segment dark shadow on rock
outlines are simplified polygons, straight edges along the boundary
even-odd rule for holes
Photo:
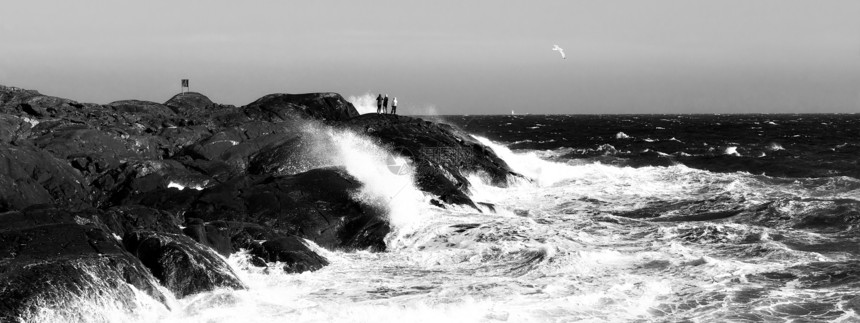
[[[382,238],[391,230],[382,210],[355,199],[352,194],[361,188],[361,183],[340,168],[323,168],[288,176],[242,177],[204,190],[186,212],[186,217],[212,221],[223,220],[255,223],[274,229],[280,234],[294,234],[311,240],[327,248],[367,249],[384,250]]]
[[[179,297],[224,287],[238,289],[246,288],[226,262],[210,249],[195,242],[188,237],[182,235],[147,231],[136,231],[123,236],[123,244],[127,250],[140,259],[142,263],[146,266],[161,283]]]
[[[22,317],[39,318],[30,316],[45,307],[55,308],[55,315],[69,321],[90,320],[94,314],[78,310],[79,301],[109,303],[131,312],[137,309],[137,295],[132,288],[140,290],[158,302],[165,303],[167,298],[158,290],[156,280],[137,258],[126,252],[115,238],[96,226],[80,224],[94,217],[47,208],[37,208],[21,212],[9,212],[0,214],[0,301],[0,321],[14,321]]]

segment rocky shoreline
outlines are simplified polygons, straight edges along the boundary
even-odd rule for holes
[[[130,312],[136,308],[134,288],[169,307],[164,287],[177,298],[217,288],[246,288],[223,258],[245,249],[255,266],[273,266],[290,273],[318,270],[329,263],[306,240],[328,249],[386,251],[385,236],[393,229],[386,207],[355,197],[365,184],[340,163],[326,155],[333,140],[322,140],[313,134],[322,130],[354,133],[412,161],[416,186],[437,206],[460,205],[480,209],[469,197],[467,175],[479,173],[495,185],[503,186],[516,175],[494,152],[454,127],[411,117],[373,114],[360,115],[343,97],[336,93],[270,94],[242,107],[214,103],[204,95],[192,92],[178,94],[162,104],[131,99],[101,105],[42,95],[36,91],[0,86],[0,322],[32,317],[42,309],[67,306],[69,299],[78,299],[106,289],[120,290],[113,301]],[[82,314],[71,311],[63,316],[73,320]]]

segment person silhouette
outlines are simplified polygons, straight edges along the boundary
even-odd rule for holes
[[[397,102],[397,98],[395,96],[392,101],[392,107],[391,114],[396,115]]]
[[[387,94],[386,94],[383,100],[383,112],[387,114],[388,112],[388,105],[389,99]]]
[[[378,114],[382,112],[382,103],[383,99],[381,94],[380,93],[376,99],[377,101],[377,114]]]

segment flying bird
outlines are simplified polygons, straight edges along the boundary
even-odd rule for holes
[[[555,46],[551,50],[558,51],[563,59],[566,59],[565,54],[563,49],[557,45],[553,45]]]

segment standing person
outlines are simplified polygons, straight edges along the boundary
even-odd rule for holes
[[[383,101],[383,112],[387,114],[388,112],[388,101],[389,103],[388,95],[386,94]]]
[[[392,101],[392,107],[391,114],[397,115],[396,114],[397,103],[397,99],[395,96]]]
[[[378,114],[382,112],[382,103],[383,99],[381,94],[380,93],[376,99],[377,101],[377,114]]]

